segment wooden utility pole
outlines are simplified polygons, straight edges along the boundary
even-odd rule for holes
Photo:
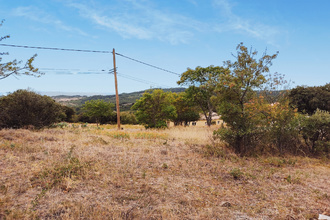
[[[118,130],[120,130],[120,114],[119,101],[118,88],[117,81],[116,66],[115,53],[115,49],[113,49],[113,57],[114,73],[115,82],[116,98],[116,104],[117,116],[117,120]]]

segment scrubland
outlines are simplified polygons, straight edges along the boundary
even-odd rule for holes
[[[198,127],[176,127],[165,130],[146,130],[140,126],[124,126],[124,130],[117,131],[115,126],[104,125],[99,128],[92,125],[85,126],[72,125],[62,128],[45,129],[40,131],[22,130],[0,130],[0,219],[317,219],[319,213],[330,212],[330,161],[326,158],[314,158],[290,156],[280,157],[275,156],[239,157],[224,147],[222,143],[212,139],[212,128]]]

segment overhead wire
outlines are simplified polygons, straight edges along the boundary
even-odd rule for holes
[[[52,47],[48,47],[32,46],[20,45],[4,44],[0,44],[0,46],[15,47],[19,48],[36,49],[53,50],[64,51],[81,52],[98,53],[113,53],[110,51],[105,51],[93,50],[75,49],[58,48]]]
[[[125,74],[118,72],[117,71],[118,76],[128,79],[142,83],[150,85],[158,86],[167,88],[171,88],[171,87],[166,85],[157,83],[150,81],[142,79],[135,77]]]
[[[48,47],[32,46],[22,45],[4,44],[0,44],[0,46],[14,47],[19,48],[35,49],[52,50],[63,51],[80,52],[99,53],[114,53],[111,51],[106,51],[94,50],[76,49],[61,48],[53,47]],[[156,69],[173,74],[178,76],[182,75],[180,74],[166,69],[147,63],[137,59],[133,58],[127,56],[116,52],[115,54],[122,57],[139,63]]]
[[[54,72],[56,74],[66,75],[81,74],[107,74],[106,70],[102,69],[103,70],[92,70],[74,69],[56,68],[37,68],[43,72]]]
[[[36,49],[48,50],[65,51],[78,52],[99,53],[113,53],[112,51],[89,50],[81,49],[70,49],[66,48],[48,47],[32,46],[22,45],[4,44],[0,44],[0,46],[13,47],[17,48]],[[60,69],[52,68],[39,68],[40,70],[49,71],[66,71],[71,72],[70,74],[102,74],[107,72],[104,70],[99,70],[83,71],[80,69],[68,69],[58,68]],[[133,61],[159,70],[179,76],[181,75],[175,72],[153,65],[134,58],[129,57],[125,55],[119,53],[115,53],[117,55],[122,57]],[[169,86],[163,85],[146,80],[120,73],[118,73],[118,77],[119,76],[142,83],[156,85],[170,88]],[[63,73],[65,72],[56,74],[67,74],[69,75],[69,73]],[[76,73],[71,73],[74,71]],[[114,73],[110,71],[109,73]]]
[[[129,57],[119,53],[114,53],[117,55],[133,61],[146,65],[150,67],[156,68],[156,69],[164,71],[175,75],[179,76],[181,75],[172,71],[167,70],[163,68],[155,66],[156,65],[149,64],[145,62]]]
[[[56,68],[38,68],[41,70],[47,72],[55,72],[55,74],[66,75],[85,74],[113,74],[113,69],[108,71],[103,69],[101,70],[88,70],[76,69]],[[170,88],[170,86],[146,80],[119,72],[117,72],[118,76],[124,78],[138,82],[150,85],[158,86],[168,88]],[[58,71],[64,71],[62,72],[56,72]]]

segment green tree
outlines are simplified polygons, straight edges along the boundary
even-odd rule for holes
[[[223,138],[228,140],[237,153],[244,154],[254,146],[253,142],[256,136],[258,125],[258,121],[252,119],[256,117],[251,117],[255,112],[247,111],[247,105],[251,100],[256,98],[256,89],[260,89],[263,84],[267,81],[264,74],[269,72],[269,68],[272,64],[272,60],[277,57],[278,53],[271,55],[267,55],[266,52],[258,59],[256,57],[258,53],[256,50],[249,49],[241,43],[236,47],[237,53],[235,62],[229,60],[224,62],[225,68],[229,70],[220,75],[222,83],[219,84],[217,89],[220,99],[218,111],[227,126],[217,132]]]
[[[63,119],[61,120],[68,122],[74,122],[76,113],[74,109],[72,107],[66,106],[62,106],[62,110],[65,114]]]
[[[191,101],[195,103],[203,113],[207,121],[207,125],[211,127],[212,119],[212,112],[216,110],[215,99],[216,95],[215,91],[216,87],[220,82],[220,76],[228,71],[228,70],[222,67],[216,66],[211,66],[203,68],[199,66],[194,69],[188,68],[186,72],[182,73],[180,80],[177,83],[180,85],[187,85],[190,87],[186,91]]]
[[[14,75],[18,76],[23,74],[24,75],[39,77],[45,73],[40,72],[38,68],[33,67],[33,62],[38,54],[33,55],[30,59],[28,59],[24,65],[21,65],[22,61],[13,60],[2,63],[2,58],[1,56],[8,55],[10,55],[8,53],[4,52],[0,52],[0,80],[4,79],[12,75]],[[11,36],[7,35],[6,36],[0,37],[0,41],[10,38],[10,37]],[[0,27],[2,26],[4,21],[2,20],[0,23]]]
[[[64,114],[62,110],[62,106],[54,101],[51,97],[46,96],[42,96],[31,91],[23,90],[18,90],[13,93],[1,98],[0,101],[0,128],[22,128],[31,125],[37,128],[41,128],[45,126],[48,126],[56,122],[60,121]]]
[[[184,123],[185,127],[190,122],[199,120],[200,116],[199,115],[198,108],[194,103],[188,96],[187,92],[183,92],[178,94],[175,93],[173,94],[174,98],[174,105],[176,109],[177,115],[177,116],[174,120],[174,124],[177,125],[181,125]]]
[[[109,118],[114,115],[114,110],[113,112],[114,105],[113,103],[107,102],[103,100],[89,100],[91,101],[87,101],[83,104],[83,108],[84,114],[85,115],[96,121],[98,127],[99,123],[101,123],[103,118]]]
[[[293,89],[289,92],[290,102],[294,107],[297,107],[299,112],[306,113],[310,115],[314,114],[317,109],[328,111],[330,111],[330,83],[327,84],[323,86],[309,87],[307,87],[299,86]]]
[[[167,121],[171,120],[172,122],[176,117],[177,115],[175,107],[172,103],[173,103],[173,96],[171,92],[166,93],[162,90],[158,89],[151,92],[145,92],[141,98],[132,106],[132,110],[136,110],[136,117],[139,123],[143,124],[147,128],[162,128],[167,127]]]

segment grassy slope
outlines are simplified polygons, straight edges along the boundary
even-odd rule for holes
[[[37,132],[26,130],[0,130],[0,219],[30,219],[38,217],[42,219],[203,219],[302,219],[317,218],[318,214],[329,211],[330,197],[330,162],[325,160],[296,157],[282,158],[272,157],[250,158],[239,158],[225,149],[217,150],[209,148],[206,144],[215,144],[211,138],[212,130],[205,128],[174,128],[158,131],[147,131],[139,126],[124,126],[124,131],[116,131],[114,126],[103,126],[104,130],[90,126],[85,128],[70,127],[63,129],[47,129]],[[215,151],[218,157],[211,156]]]

